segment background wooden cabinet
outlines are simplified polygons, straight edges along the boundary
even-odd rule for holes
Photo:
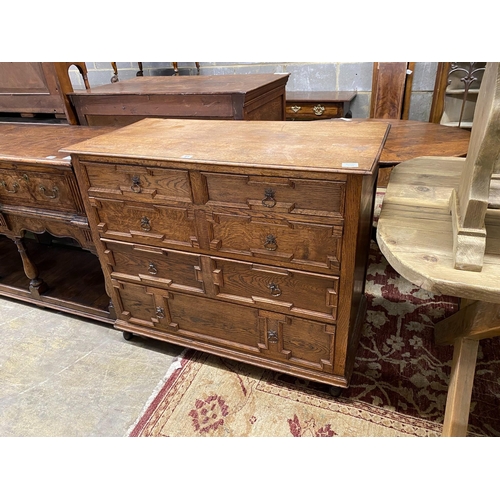
[[[82,75],[86,88],[88,88],[86,65],[82,62],[78,63],[64,62],[59,63],[47,62],[0,62],[0,117],[8,115],[18,115],[22,118],[35,117],[40,114],[43,119],[53,118],[66,121],[71,124],[78,124],[75,114],[67,98],[66,94],[73,89],[67,70],[73,65],[77,67]]]
[[[232,74],[234,75],[188,76],[176,78],[168,76],[138,77],[121,82],[99,86],[83,92],[70,92],[68,96],[76,111],[80,125],[113,126],[124,126],[149,117],[225,120],[264,120],[281,121],[285,119],[285,87],[290,74]]]

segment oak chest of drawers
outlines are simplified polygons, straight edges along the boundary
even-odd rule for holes
[[[378,123],[327,122],[313,126],[299,122],[244,122],[146,119],[106,135],[64,149],[71,154],[98,253],[117,313],[116,327],[128,333],[157,338],[340,387],[348,386],[359,331],[364,317],[364,285],[377,166],[388,126]]]

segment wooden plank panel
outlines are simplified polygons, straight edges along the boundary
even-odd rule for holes
[[[372,93],[371,97],[370,114],[370,118],[388,118],[398,119],[402,118],[404,97],[406,85],[408,62],[375,62],[373,68]]]

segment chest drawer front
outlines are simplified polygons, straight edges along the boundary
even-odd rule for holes
[[[208,205],[226,206],[250,209],[267,213],[287,213],[320,216],[335,216],[342,217],[344,212],[345,192],[345,182],[311,180],[256,176],[205,173],[208,195]]]
[[[85,213],[72,171],[62,172],[58,170],[50,170],[49,166],[49,171],[45,172],[21,170],[0,169],[0,202],[9,204],[48,209],[60,212]]]
[[[199,255],[182,252],[161,248],[109,240],[102,240],[105,248],[104,253],[106,261],[110,267],[112,279],[125,279],[168,289],[200,293],[204,293],[204,288],[201,276],[201,261]]]
[[[202,340],[213,345],[225,346],[242,351],[258,353],[258,335],[259,319],[258,310],[233,304],[162,290],[157,288],[121,282],[114,283],[118,298],[117,303],[117,317],[130,323],[154,329],[174,333],[180,337]]]
[[[213,258],[211,267],[214,285],[217,293],[217,297],[253,305],[263,308],[294,314],[324,321],[332,322],[336,320],[338,297],[338,277],[320,275],[275,267],[230,260]]]
[[[192,204],[192,198],[188,172],[183,170],[149,167],[138,165],[105,164],[89,162],[82,162],[85,167],[90,185],[89,190],[89,196],[123,199],[134,201],[174,204]]]
[[[125,240],[142,244],[163,245],[167,244],[183,247],[198,247],[195,223],[193,212],[183,208],[167,207],[159,205],[134,204],[115,200],[97,199],[90,199],[91,203],[95,210],[97,221],[97,229],[102,237]]]
[[[342,231],[342,225],[300,222],[283,219],[269,220],[263,217],[254,217],[242,215],[214,214],[209,217],[208,222],[211,228],[212,237],[210,246],[213,253],[226,256],[250,258],[272,264],[290,266],[317,272],[339,273],[340,268],[340,262]]]
[[[289,101],[291,102],[287,102],[286,111],[286,115],[287,119],[304,120],[308,120],[332,118],[339,118],[343,117],[343,110],[344,108],[343,103],[337,103],[311,102],[307,103],[298,101],[298,102]]]
[[[178,293],[167,292],[156,288],[120,282],[115,282],[117,314],[121,321],[127,322],[159,333],[164,332],[175,336],[182,344],[182,339],[250,355],[254,357],[254,362],[259,359],[270,359],[277,364],[292,365],[300,368],[318,372],[333,373],[335,326],[235,304]]]

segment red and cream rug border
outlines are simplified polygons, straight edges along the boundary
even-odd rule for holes
[[[256,383],[255,389],[260,392],[267,393],[276,398],[282,398],[322,411],[326,411],[333,415],[337,413],[349,418],[374,424],[387,429],[399,436],[434,437],[439,436],[443,425],[399,413],[393,410],[379,407],[363,402],[340,397],[337,398],[307,387],[299,387],[279,379],[279,375],[267,370],[262,370],[261,378]],[[168,425],[169,419],[184,396],[191,389],[196,390],[192,383],[204,365],[211,363],[211,359],[224,363],[224,361],[206,353],[186,349],[172,364],[171,368],[146,405],[141,415],[130,429],[128,437],[155,436],[154,428],[160,426]],[[192,436],[197,434],[186,428],[186,436]],[[221,378],[226,375],[221,372]]]

